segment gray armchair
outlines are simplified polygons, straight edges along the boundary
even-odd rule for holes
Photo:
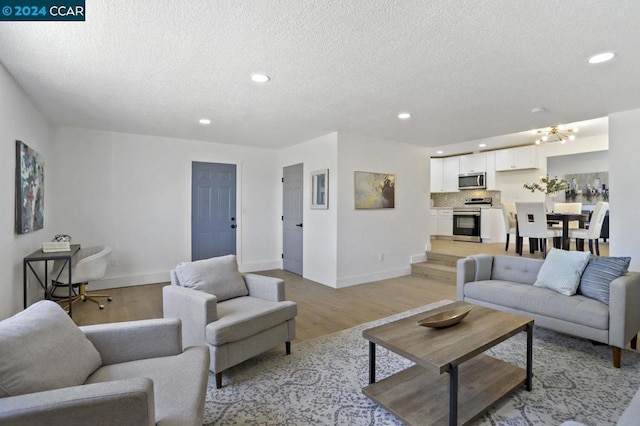
[[[203,346],[182,349],[180,320],[174,319],[158,319],[77,327],[60,306],[50,301],[42,301],[0,323],[0,424],[5,426],[70,425],[100,424],[125,426],[156,425],[202,425],[208,373],[208,348]]]
[[[284,343],[286,347],[286,354],[290,353],[290,343],[295,337],[295,318],[297,314],[297,305],[293,302],[284,300],[285,296],[284,282],[280,279],[252,274],[240,274],[237,270],[236,258],[232,255],[180,264],[171,273],[171,285],[163,287],[163,314],[165,318],[177,317],[181,319],[183,326],[183,345],[207,345],[210,350],[210,370],[216,374],[216,388],[222,387],[222,371]]]

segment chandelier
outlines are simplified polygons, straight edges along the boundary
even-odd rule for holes
[[[569,128],[565,126],[561,125],[556,126],[548,127],[544,129],[540,129],[532,131],[532,134],[543,135],[535,141],[536,145],[540,145],[542,141],[543,142],[553,142],[558,141],[563,144],[568,140],[574,140],[575,138],[574,133],[578,133],[578,128]]]

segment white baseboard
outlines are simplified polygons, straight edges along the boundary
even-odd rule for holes
[[[165,272],[161,272],[134,276],[128,276],[107,278],[97,281],[92,281],[88,287],[88,291],[134,286],[170,282],[169,270]]]
[[[91,291],[106,289],[143,285],[170,282],[170,271],[132,276],[113,277],[91,282],[90,287]],[[277,269],[282,269],[282,262],[278,261],[273,261],[269,262],[258,262],[239,265],[239,270],[241,273],[261,271]]]
[[[243,263],[239,265],[239,271],[242,273],[252,272],[263,271],[278,269],[282,269],[282,261],[268,261],[264,262]]]
[[[427,257],[426,253],[421,253],[423,254],[412,255],[411,258],[410,262],[411,264],[425,262],[427,261]]]
[[[373,273],[355,276],[338,279],[336,283],[336,288],[341,288],[371,282],[403,276],[410,275],[412,266],[408,265],[405,267]]]

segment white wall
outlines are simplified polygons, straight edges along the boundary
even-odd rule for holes
[[[337,253],[337,223],[338,201],[337,193],[338,183],[340,178],[338,174],[337,133],[332,133],[279,151],[278,157],[280,177],[284,167],[302,163],[304,180],[303,195],[304,204],[303,209],[303,277],[332,287],[336,287]],[[316,210],[310,208],[311,198],[311,178],[310,173],[322,169],[329,169],[329,195],[328,210]],[[282,250],[282,222],[280,222],[278,240],[281,254]],[[282,186],[279,186],[279,205],[282,212]]]
[[[22,258],[40,247],[43,241],[48,241],[48,230],[50,229],[53,195],[50,190],[51,186],[48,142],[49,144],[49,126],[44,117],[4,68],[0,65],[0,204],[0,294],[0,320],[22,310],[23,304]],[[44,229],[28,234],[16,235],[15,230],[15,150],[15,140],[21,140],[40,154],[45,159],[45,172]],[[36,282],[31,282],[29,290],[29,303],[43,296]]]
[[[640,198],[638,186],[638,175],[640,152],[640,144],[638,144],[638,138],[640,134],[640,109],[609,115],[609,154],[610,166],[609,170],[610,194],[610,256],[631,256],[630,270],[640,271],[640,228],[637,224],[640,205]]]
[[[411,261],[424,261],[426,248],[429,238],[429,148],[344,133],[338,133],[338,168],[339,172],[338,197],[338,250],[337,287],[341,287],[409,274]],[[364,171],[395,174],[396,179],[395,196],[395,209],[356,210],[354,204],[354,171]],[[384,261],[378,261],[381,253],[384,257]]]
[[[51,220],[47,237],[57,233],[67,233],[84,246],[106,244],[111,247],[114,266],[109,267],[104,281],[93,284],[92,288],[113,287],[169,281],[168,273],[178,262],[190,260],[191,204],[191,165],[193,161],[237,164],[238,258],[241,270],[248,271],[278,268],[281,261],[277,245],[280,237],[277,233],[280,211],[276,201],[280,178],[276,168],[276,152],[271,150],[177,139],[64,127],[57,127],[53,132],[50,152],[53,165],[50,187],[54,196],[51,205],[56,214]]]
[[[601,172],[609,172],[609,151],[594,151],[583,153],[551,157],[548,158],[547,163],[548,171],[551,176],[561,176],[569,174],[575,174]]]
[[[502,172],[496,172],[496,186],[501,192],[501,202],[513,202],[544,201],[544,194],[539,192],[533,193],[523,188],[524,183],[539,182],[539,178],[547,173],[547,158],[557,156],[588,152],[608,150],[609,146],[608,135],[600,135],[586,138],[576,138],[576,140],[563,144],[555,142],[543,144],[538,147],[538,169],[522,170]]]

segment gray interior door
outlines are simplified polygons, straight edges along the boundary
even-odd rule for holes
[[[236,213],[236,165],[228,164],[192,162],[192,232],[191,245],[192,261],[236,253],[236,232],[237,228]]]
[[[303,275],[303,164],[298,164],[283,168],[283,269],[295,273],[299,275]]]

